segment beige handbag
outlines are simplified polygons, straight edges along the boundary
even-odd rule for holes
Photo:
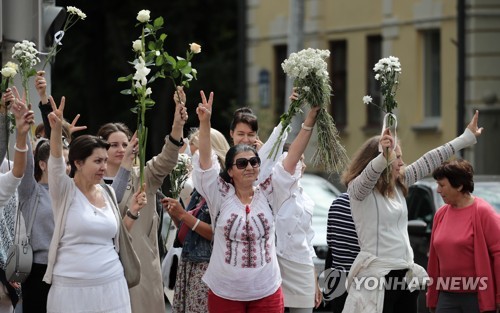
[[[111,188],[108,185],[104,184],[103,187],[107,192],[112,200],[115,207],[115,211],[118,212],[119,217],[120,221],[119,226],[119,243],[118,241],[119,249],[119,257],[123,267],[125,276],[127,283],[129,289],[139,284],[141,277],[141,266],[140,261],[132,245],[132,239],[130,234],[123,223],[120,213],[118,205],[115,197],[109,188]]]

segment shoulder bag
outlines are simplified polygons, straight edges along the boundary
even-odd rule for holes
[[[126,279],[127,283],[129,289],[139,284],[141,277],[141,264],[139,259],[132,245],[132,239],[130,234],[123,223],[117,202],[108,185],[104,184],[103,183],[103,187],[107,192],[112,201],[119,218],[119,250],[118,254],[124,270],[124,275]]]
[[[30,242],[31,236],[31,232],[34,221],[39,200],[39,194],[37,193],[35,200],[35,204],[31,215],[28,228],[26,233],[26,237],[21,240],[21,212],[18,208],[16,221],[14,242],[10,247],[7,253],[7,256],[5,272],[7,281],[23,283],[29,275],[31,271],[33,260],[33,251]]]

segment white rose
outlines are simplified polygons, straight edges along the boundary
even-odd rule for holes
[[[190,49],[192,53],[197,54],[201,52],[201,46],[199,44],[195,43],[191,43],[190,45]]]
[[[142,51],[142,44],[141,40],[138,39],[138,40],[133,41],[132,46],[132,47],[135,52],[139,52]]]
[[[18,64],[14,63],[9,61],[9,63],[8,61],[5,65],[5,67],[9,67],[13,69],[17,72],[18,70]]]
[[[17,73],[17,72],[14,68],[6,66],[7,67],[2,68],[1,73],[1,75],[7,78],[9,78],[14,77]]]
[[[150,19],[150,11],[148,10],[140,10],[137,16],[137,20],[142,23],[145,23],[149,21]]]

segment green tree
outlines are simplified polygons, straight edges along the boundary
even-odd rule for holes
[[[124,88],[123,83],[116,82],[118,77],[130,75],[133,68],[128,62],[133,57],[132,41],[137,39],[139,28],[135,27],[137,13],[142,9],[150,9],[152,17],[163,16],[165,21],[164,31],[168,36],[166,40],[166,49],[173,55],[183,55],[191,42],[198,42],[202,47],[202,53],[197,56],[193,63],[198,72],[198,80],[193,81],[187,91],[189,120],[186,126],[185,134],[193,127],[198,126],[195,108],[200,101],[199,90],[214,91],[216,98],[216,112],[222,112],[213,117],[213,126],[228,135],[230,117],[237,106],[237,62],[238,58],[237,41],[237,0],[184,0],[156,1],[108,0],[99,2],[83,0],[61,0],[56,3],[60,6],[72,5],[79,8],[87,14],[87,19],[75,26],[63,41],[64,48],[56,58],[52,73],[53,95],[58,99],[64,95],[67,99],[67,115],[71,118],[79,112],[82,116],[79,123],[89,126],[88,133],[96,133],[99,127],[106,122],[123,121],[133,130],[135,126],[135,116],[130,110],[134,105],[132,98],[119,94]],[[151,85],[153,92],[152,97],[158,104],[147,113],[151,131],[149,139],[148,153],[149,157],[159,152],[163,143],[163,137],[170,132],[175,104],[172,99],[174,91],[170,81],[158,80]]]

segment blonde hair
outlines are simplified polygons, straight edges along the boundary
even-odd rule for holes
[[[378,151],[380,136],[374,136],[366,141],[360,148],[353,157],[349,166],[342,176],[341,181],[347,187],[350,182],[360,175],[369,163],[381,153]],[[400,175],[394,184],[392,179],[391,166],[390,167],[385,168],[378,180],[375,187],[382,195],[392,197],[395,193],[396,186],[399,186],[402,190],[405,197],[409,189],[405,184],[403,175]]]
[[[230,146],[223,134],[217,130],[212,127],[210,133],[211,143],[211,147],[213,151],[217,156],[221,166],[224,166],[226,154],[230,147]],[[198,148],[199,140],[199,129],[189,135],[189,141]]]

